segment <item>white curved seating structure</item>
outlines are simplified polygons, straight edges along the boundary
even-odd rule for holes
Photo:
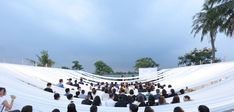
[[[190,102],[183,102],[176,104],[171,104],[162,106],[158,106],[152,107],[156,112],[172,112],[173,108],[177,106],[181,106],[186,112],[197,112],[197,107],[202,104],[206,105],[210,108],[212,112],[220,112],[234,108],[234,66],[234,62],[228,62],[226,63],[212,64],[196,66],[175,68],[163,70],[159,71],[161,79],[152,78],[144,81],[151,81],[155,80],[154,83],[171,84],[176,91],[180,89],[186,87],[186,86],[195,88],[198,90],[187,94],[194,100]],[[47,82],[52,82],[50,83],[56,84],[60,78],[67,79],[71,77],[78,79],[81,77],[86,78],[88,82],[116,82],[112,80],[117,80],[120,78],[115,78],[99,76],[92,76],[94,75],[83,71],[76,71],[53,68],[48,68],[38,67],[19,65],[0,63],[0,86],[6,87],[8,95],[13,94],[17,96],[17,98],[13,108],[16,109],[21,109],[25,105],[33,105],[34,112],[49,112],[53,109],[56,108],[60,109],[61,112],[65,112],[69,102],[65,97],[61,97],[60,101],[53,100],[53,94],[46,92],[42,90],[45,86]],[[128,112],[128,108],[120,108],[99,106],[98,108],[98,112]],[[89,112],[89,106],[81,105],[81,99],[74,99],[78,112]],[[53,90],[60,93],[64,93],[64,89],[53,86]],[[129,82],[134,81],[138,81],[138,77],[128,77]],[[143,112],[144,108],[142,107],[138,112]],[[167,102],[171,102],[171,98],[167,98]],[[73,88],[73,87],[66,85],[64,86],[68,87]],[[181,98],[184,96],[180,96]]]

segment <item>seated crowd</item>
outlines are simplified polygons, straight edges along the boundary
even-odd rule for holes
[[[67,112],[77,112],[75,102],[74,104],[73,98],[77,98],[82,99],[81,104],[86,105],[91,105],[90,112],[97,112],[98,109],[97,106],[116,107],[129,107],[129,112],[137,112],[139,107],[145,107],[144,112],[155,112],[150,106],[157,106],[170,104],[167,102],[166,103],[166,98],[172,97],[172,101],[169,103],[171,104],[180,103],[180,99],[179,95],[183,95],[186,91],[187,88],[179,91],[175,91],[172,87],[173,86],[168,84],[167,89],[171,89],[169,93],[166,91],[166,85],[161,85],[160,83],[156,84],[149,82],[143,84],[138,82],[132,83],[123,83],[119,84],[111,82],[110,84],[106,82],[106,83],[102,82],[102,83],[93,84],[91,83],[89,87],[90,91],[87,92],[80,87],[80,85],[84,85],[88,87],[83,81],[82,77],[78,83],[76,79],[73,84],[71,77],[66,84],[78,88],[74,95],[71,93],[70,88],[65,88],[65,93],[61,96],[65,96],[70,102],[67,107]],[[14,101],[16,97],[12,95],[10,104],[4,97],[6,94],[6,89],[0,87],[0,109],[4,110],[11,112],[20,112],[20,110],[11,110]],[[47,85],[44,91],[54,93],[54,100],[60,100],[61,94],[53,92],[51,83],[47,83]],[[198,109],[199,112],[209,112],[209,108],[201,104]],[[28,105],[23,108],[21,112],[32,112],[32,106]],[[184,110],[180,107],[175,107],[173,112],[184,112]],[[183,102],[191,101],[190,97],[186,94],[183,98]],[[64,88],[63,79],[60,79],[58,84],[56,86]],[[58,108],[51,111],[54,112],[60,112]],[[97,91],[101,91],[101,94],[97,94]],[[137,90],[138,94],[134,94]],[[152,93],[153,90],[156,93]],[[28,111],[22,111],[26,109]],[[2,111],[0,110],[0,112],[4,112]]]

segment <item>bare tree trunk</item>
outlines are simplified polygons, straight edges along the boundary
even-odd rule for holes
[[[215,55],[216,50],[215,47],[215,38],[213,34],[211,33],[210,35],[211,39],[212,53],[212,63],[216,63],[215,58],[216,60]]]

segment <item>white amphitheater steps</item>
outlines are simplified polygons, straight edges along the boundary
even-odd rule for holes
[[[176,104],[171,104],[163,106],[157,106],[151,107],[157,112],[172,112],[175,106],[179,106],[183,108],[187,112],[197,112],[197,107],[202,104],[208,106],[211,110],[211,112],[220,112],[228,110],[234,109],[234,62],[224,62],[226,63],[211,64],[196,66],[167,69],[164,73],[160,74],[163,78],[155,82],[159,82],[163,84],[171,84],[176,91],[187,86],[197,89],[196,91],[186,94],[191,97],[193,101],[189,102],[183,102]],[[6,87],[8,96],[12,94],[16,95],[17,97],[16,101],[13,108],[16,109],[21,109],[25,105],[32,105],[35,112],[49,112],[55,108],[59,108],[61,112],[66,112],[66,109],[69,102],[65,97],[61,97],[60,101],[53,100],[53,94],[46,92],[42,90],[45,86],[48,81],[55,85],[58,81],[58,79],[67,79],[71,77],[79,79],[80,77],[84,77],[90,80],[94,81],[107,82],[111,82],[110,77],[100,77],[96,76],[92,78],[92,74],[88,74],[87,72],[80,71],[76,71],[53,68],[46,68],[12,64],[0,63],[0,87]],[[128,112],[128,108],[120,108],[99,106],[98,108],[98,112]],[[78,112],[89,112],[89,106],[84,105],[80,105],[81,99],[74,99]],[[53,90],[60,93],[64,93],[64,89],[53,86]],[[171,98],[167,98],[167,102],[171,102]],[[144,108],[140,108],[139,112],[143,112]],[[64,85],[67,87],[71,87],[72,86]],[[87,75],[82,75],[83,72]],[[181,95],[181,100],[184,95]],[[137,78],[135,76],[134,82]],[[153,78],[148,80],[154,80]]]

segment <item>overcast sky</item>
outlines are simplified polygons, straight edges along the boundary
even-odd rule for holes
[[[160,64],[161,68],[167,68],[176,67],[178,62],[178,57],[196,48],[210,47],[209,38],[200,43],[200,34],[195,39],[191,33],[192,19],[193,15],[201,10],[203,0],[0,0],[0,62],[22,63],[22,58],[28,58],[35,59],[35,55],[40,53],[43,50],[48,50],[51,58],[56,62],[55,67],[67,66],[70,67],[73,60],[79,60],[86,70],[92,72],[94,71],[94,62],[98,60],[102,60],[112,67],[116,71],[132,71],[135,61],[142,57],[152,57],[156,62]],[[217,56],[227,61],[234,61],[233,45],[234,39],[227,38],[221,34],[217,36],[216,46],[218,51]],[[26,63],[24,59],[23,63]]]

